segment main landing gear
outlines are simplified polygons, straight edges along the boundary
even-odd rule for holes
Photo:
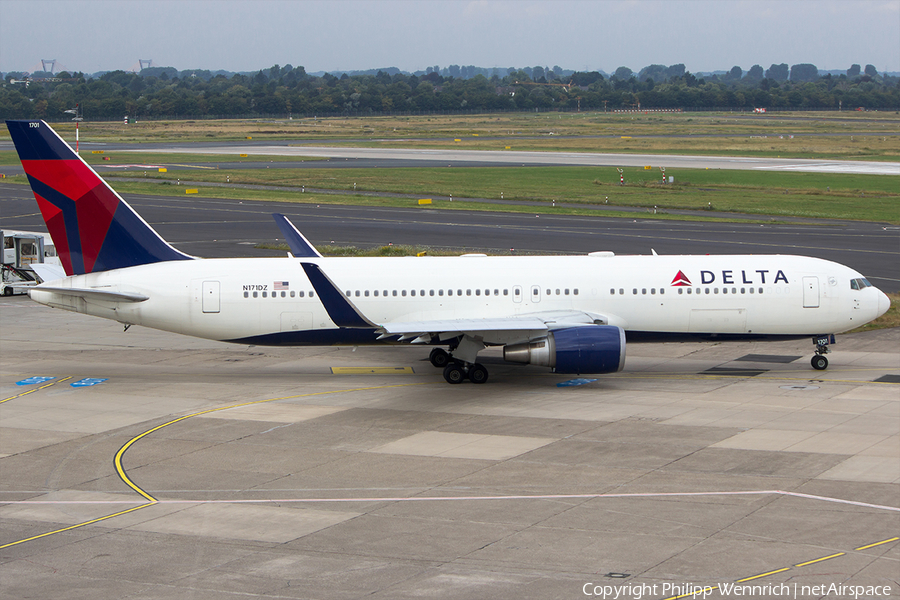
[[[430,362],[436,367],[443,368],[443,376],[448,383],[455,384],[461,383],[468,378],[472,383],[481,384],[486,382],[488,378],[488,372],[486,368],[479,363],[468,363],[455,359],[452,355],[442,348],[434,348],[431,352],[429,358]]]
[[[828,360],[825,355],[830,352],[829,345],[835,343],[835,339],[833,334],[829,335],[823,335],[814,337],[813,342],[816,346],[815,354],[811,360],[811,366],[816,370],[825,370],[828,366]]]

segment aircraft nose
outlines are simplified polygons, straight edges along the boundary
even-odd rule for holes
[[[877,316],[881,317],[880,316],[884,314],[889,310],[891,303],[890,298],[886,294],[879,290],[878,291],[879,296],[878,299],[878,309]]]

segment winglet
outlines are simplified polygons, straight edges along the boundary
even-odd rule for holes
[[[367,319],[336,286],[320,268],[317,264],[303,262],[301,264],[310,282],[320,298],[331,320],[341,328],[374,328],[378,326]]]
[[[285,215],[278,213],[273,213],[273,217],[286,240],[294,257],[307,258],[322,256]]]

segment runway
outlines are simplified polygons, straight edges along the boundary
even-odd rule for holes
[[[357,148],[342,146],[327,147],[307,145],[264,145],[243,146],[239,144],[224,146],[204,146],[201,153],[231,156],[247,153],[259,155],[310,157],[391,162],[395,166],[447,165],[516,166],[598,166],[641,167],[647,165],[663,166],[667,168],[748,170],[849,173],[876,175],[900,175],[900,163],[892,162],[733,157],[644,154],[580,153],[571,152],[417,149],[387,148]],[[153,151],[173,153],[197,153],[197,147],[173,145]]]
[[[620,254],[650,254],[652,249],[661,254],[798,254],[833,260],[857,269],[884,291],[900,291],[900,228],[865,222],[840,222],[760,225],[756,223],[714,223],[606,217],[583,217],[406,208],[346,206],[260,202],[220,199],[125,195],[126,200],[165,238],[181,250],[201,257],[231,257],[281,255],[253,248],[260,242],[276,242],[281,236],[270,214],[284,212],[315,245],[352,245],[367,247],[395,244],[411,244],[465,251],[536,253],[586,253],[605,249]],[[0,183],[0,228],[33,231],[46,231],[32,195],[25,186]]]

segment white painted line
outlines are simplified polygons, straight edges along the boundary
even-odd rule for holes
[[[245,504],[268,503],[341,503],[408,502],[530,500],[600,499],[605,498],[646,498],[691,497],[771,495],[780,495],[899,512],[900,507],[881,505],[836,498],[778,490],[760,490],[754,491],[627,493],[613,494],[563,494],[541,495],[479,496],[366,497],[356,498],[301,498],[257,499],[201,500],[196,499],[158,500],[152,504]],[[78,504],[138,504],[139,500],[37,500],[3,501],[7,505]]]

